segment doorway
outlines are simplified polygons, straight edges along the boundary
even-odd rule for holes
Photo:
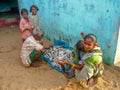
[[[0,27],[8,26],[13,25],[18,25],[19,21],[19,15],[18,2],[17,0],[0,0]]]

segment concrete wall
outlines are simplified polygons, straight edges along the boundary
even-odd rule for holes
[[[109,64],[113,64],[116,50],[118,37],[118,33],[119,29],[118,29],[120,22],[120,0],[18,0],[19,4],[19,8],[27,8],[29,11],[30,6],[33,4],[37,5],[39,8],[40,9],[38,13],[40,15],[41,19],[41,27],[45,32],[46,33],[45,37],[50,40],[53,41],[57,39],[65,40],[67,42],[72,46],[77,42],[77,40],[81,39],[80,34],[80,32],[83,32],[87,34],[89,33],[93,33],[97,36],[99,44],[101,47],[103,51],[104,55],[104,62]]]
[[[119,27],[119,32],[117,33],[119,33],[118,37],[118,41],[116,51],[114,64],[118,63],[119,61],[120,63],[120,25]]]

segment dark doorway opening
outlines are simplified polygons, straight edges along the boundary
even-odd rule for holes
[[[0,27],[8,26],[13,25],[18,25],[19,23],[19,14],[18,1],[16,0],[0,0]]]

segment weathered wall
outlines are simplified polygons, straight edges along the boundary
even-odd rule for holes
[[[118,38],[118,39],[116,51],[114,63],[115,64],[119,62],[120,62],[120,27],[119,25],[119,30],[118,35],[119,33]]]
[[[118,33],[118,29],[120,22],[120,0],[18,0],[19,4],[19,8],[27,8],[29,11],[30,6],[33,4],[37,5],[39,8],[40,9],[39,12],[38,12],[41,18],[41,27],[45,32],[46,33],[45,37],[53,41],[53,40],[60,39],[67,41],[70,45],[74,45],[77,41],[77,40],[81,39],[80,34],[80,32],[85,32],[86,34],[90,33],[94,33],[98,38],[98,41],[104,53],[104,62],[109,64],[113,64],[114,60],[117,43]]]

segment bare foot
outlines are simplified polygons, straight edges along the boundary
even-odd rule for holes
[[[34,62],[30,65],[33,67],[39,67],[40,66],[39,63],[35,62]]]
[[[93,84],[94,78],[93,77],[91,78],[87,81],[87,85],[90,86],[94,85]]]

